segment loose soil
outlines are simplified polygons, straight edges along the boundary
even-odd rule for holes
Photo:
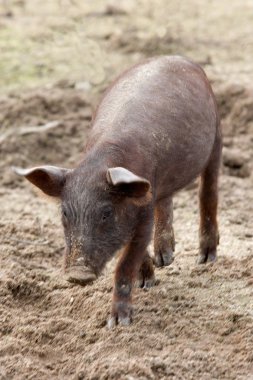
[[[86,24],[86,33],[106,60],[94,60],[94,67],[85,74],[80,74],[78,65],[76,74],[72,76],[71,64],[67,73],[45,61],[45,70],[21,80],[15,89],[13,76],[3,83],[4,92],[0,98],[0,232],[0,379],[74,379],[113,379],[117,380],[154,379],[220,379],[253,380],[253,233],[252,226],[253,204],[253,81],[253,37],[252,30],[253,9],[250,1],[225,1],[221,3],[196,1],[181,2],[158,0],[155,7],[148,2],[93,2],[84,6],[77,1],[58,2],[69,10],[57,17],[57,7],[45,1],[40,14],[36,8],[37,1],[15,1],[8,11],[2,10],[0,21],[0,33],[12,33],[16,30],[26,34],[26,41],[32,41],[43,56],[50,54],[44,47],[57,26],[57,33],[69,33],[68,48],[73,47],[71,37],[75,30]],[[219,209],[220,241],[218,263],[201,266],[196,265],[198,246],[198,199],[197,181],[174,197],[176,247],[175,262],[169,267],[156,270],[157,286],[146,292],[137,288],[134,293],[134,320],[131,326],[107,330],[106,323],[110,307],[115,262],[110,263],[102,276],[93,284],[82,288],[65,282],[62,273],[64,242],[60,219],[59,206],[38,195],[30,185],[13,174],[10,165],[31,166],[44,163],[72,167],[79,161],[89,129],[92,113],[104,88],[115,74],[146,56],[165,54],[185,54],[202,63],[212,82],[220,110],[224,140],[224,150],[220,181],[220,204]],[[82,56],[91,55],[91,44],[84,44]],[[55,121],[55,127],[44,131],[38,128]],[[36,133],[28,127],[38,127]],[[47,73],[51,83],[46,83]],[[45,19],[46,9],[50,17]],[[45,27],[40,26],[43,18]]]

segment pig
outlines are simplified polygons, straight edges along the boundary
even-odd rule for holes
[[[54,166],[39,166],[28,169],[14,167],[15,172],[23,176],[49,196],[60,199],[63,226],[66,244],[65,262],[67,280],[82,285],[92,282],[97,278],[109,260],[115,256],[116,252],[121,252],[116,268],[111,311],[107,326],[128,325],[132,322],[132,298],[133,288],[137,281],[140,287],[149,288],[155,284],[153,262],[158,267],[168,266],[173,262],[175,245],[173,229],[173,211],[172,198],[175,193],[186,186],[196,178],[201,175],[199,196],[200,210],[200,223],[199,234],[200,242],[198,260],[200,264],[215,261],[219,237],[217,221],[218,178],[222,146],[220,123],[215,98],[207,77],[199,65],[181,56],[162,56],[149,59],[132,67],[119,76],[106,91],[93,117],[91,132],[85,147],[82,161],[73,170]],[[148,254],[148,246],[152,238],[154,225],[154,260]]]

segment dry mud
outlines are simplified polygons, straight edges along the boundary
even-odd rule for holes
[[[157,285],[147,292],[136,288],[134,296],[134,323],[130,326],[108,330],[106,325],[111,299],[114,262],[110,264],[105,272],[95,284],[83,288],[66,283],[62,275],[62,267],[64,243],[59,214],[59,206],[37,195],[31,186],[18,178],[9,170],[11,165],[29,166],[44,163],[72,167],[80,158],[83,146],[90,127],[91,115],[100,95],[101,86],[91,93],[79,89],[69,81],[49,87],[43,86],[30,90],[12,92],[0,97],[0,122],[1,126],[0,147],[0,201],[1,205],[0,228],[0,379],[99,379],[131,380],[138,379],[232,379],[253,380],[253,233],[252,226],[253,204],[253,90],[252,83],[228,83],[209,59],[208,68],[217,98],[222,121],[224,140],[223,164],[221,169],[219,219],[221,237],[218,263],[202,266],[195,265],[198,247],[198,210],[197,183],[176,195],[174,204],[175,214],[176,256],[174,263],[168,268],[156,269]],[[120,62],[129,63],[128,55],[141,51],[141,57],[161,53],[172,53],[178,44],[182,54],[185,46],[173,36],[144,38],[133,28],[127,31],[128,35],[118,35],[112,27],[109,34],[110,48],[117,52],[116,67],[120,72]],[[101,13],[92,13],[88,16],[97,18],[99,24],[102,17],[132,17],[124,8],[109,6]],[[54,121],[57,127],[41,132],[30,132],[28,127],[41,126]]]

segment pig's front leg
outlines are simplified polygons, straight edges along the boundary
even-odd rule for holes
[[[116,268],[114,289],[111,314],[108,323],[108,327],[111,328],[117,324],[124,325],[129,325],[132,320],[132,290],[141,266],[146,254],[146,249],[150,241],[152,230],[152,218],[147,217],[147,219],[137,228],[135,236],[125,249],[120,258]]]

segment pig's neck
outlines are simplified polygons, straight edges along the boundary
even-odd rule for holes
[[[137,173],[141,171],[142,164],[142,160],[139,154],[138,149],[135,142],[131,139],[132,140],[127,142],[125,138],[123,142],[119,140],[111,139],[112,140],[107,139],[107,141],[99,141],[93,145],[88,146],[85,153],[85,157],[83,161],[82,160],[82,165],[94,167],[94,170],[101,169],[107,169],[111,167],[124,167]]]

